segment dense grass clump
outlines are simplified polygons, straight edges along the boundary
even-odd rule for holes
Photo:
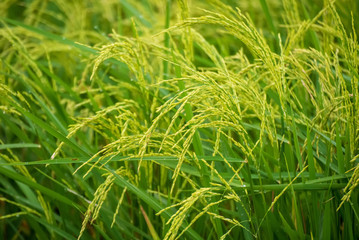
[[[0,2],[0,239],[260,239],[359,239],[359,91],[359,60],[358,49],[359,4],[356,0],[328,1],[261,0],[253,1],[121,0],[117,1],[17,0]]]

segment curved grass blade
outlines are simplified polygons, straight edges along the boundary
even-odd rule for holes
[[[83,155],[91,156],[90,155],[90,153],[85,149],[81,147],[69,139],[61,133],[59,132],[50,125],[46,123],[42,120],[26,110],[20,106],[16,104],[13,104],[14,107],[25,116],[32,120],[32,122],[42,128],[50,134],[60,140],[67,144],[74,150]]]
[[[29,143],[15,143],[11,144],[1,144],[0,146],[0,150],[8,149],[23,148],[41,148],[41,145],[37,144]]]
[[[56,200],[76,208],[84,212],[84,208],[66,197],[42,185],[32,181],[24,176],[14,171],[10,170],[7,168],[0,166],[0,173],[5,176],[16,181],[17,181],[21,182],[30,187],[40,191],[41,192],[45,195],[46,195]]]

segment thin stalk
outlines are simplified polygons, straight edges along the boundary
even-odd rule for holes
[[[308,162],[309,174],[309,178],[310,180],[314,180],[315,178],[315,169],[313,153],[311,138],[310,134],[311,134],[309,127],[308,125],[307,128],[307,148]]]
[[[267,4],[266,0],[260,0],[260,3],[265,15],[266,19],[271,30],[275,37],[276,36],[277,36],[278,31],[277,30],[277,29],[274,24],[273,19],[270,13],[269,8]]]
[[[165,25],[165,29],[168,29],[170,26],[171,8],[171,0],[167,0],[166,3],[166,12]],[[169,64],[167,60],[163,60],[163,79],[168,79],[169,75]],[[165,32],[164,39],[164,45],[166,49],[169,49],[170,45],[170,40],[169,33],[167,32]]]
[[[341,138],[340,135],[339,124],[337,121],[336,126],[336,141],[337,159],[338,169],[340,174],[344,174],[345,170],[344,165],[344,158],[342,148]]]
[[[270,13],[268,5],[266,1],[267,0],[260,0],[260,3],[264,13],[266,19],[271,30],[273,36],[275,40],[275,44],[274,47],[275,51],[278,51],[279,49],[278,45],[279,41],[278,35],[278,31],[275,25],[274,24],[272,16]]]

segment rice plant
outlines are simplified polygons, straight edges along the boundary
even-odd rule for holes
[[[359,239],[359,107],[358,2],[354,0],[330,1],[261,0],[257,1],[122,0],[118,1],[20,0],[5,0],[0,3],[0,213],[0,237],[7,239]]]

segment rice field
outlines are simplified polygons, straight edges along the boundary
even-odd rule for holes
[[[7,239],[298,239],[344,239],[354,240],[359,238],[359,53],[359,2],[355,0],[320,1],[272,0],[239,1],[229,0],[192,1],[188,0],[87,0],[81,1],[59,0],[2,0],[0,7],[0,239]]]

